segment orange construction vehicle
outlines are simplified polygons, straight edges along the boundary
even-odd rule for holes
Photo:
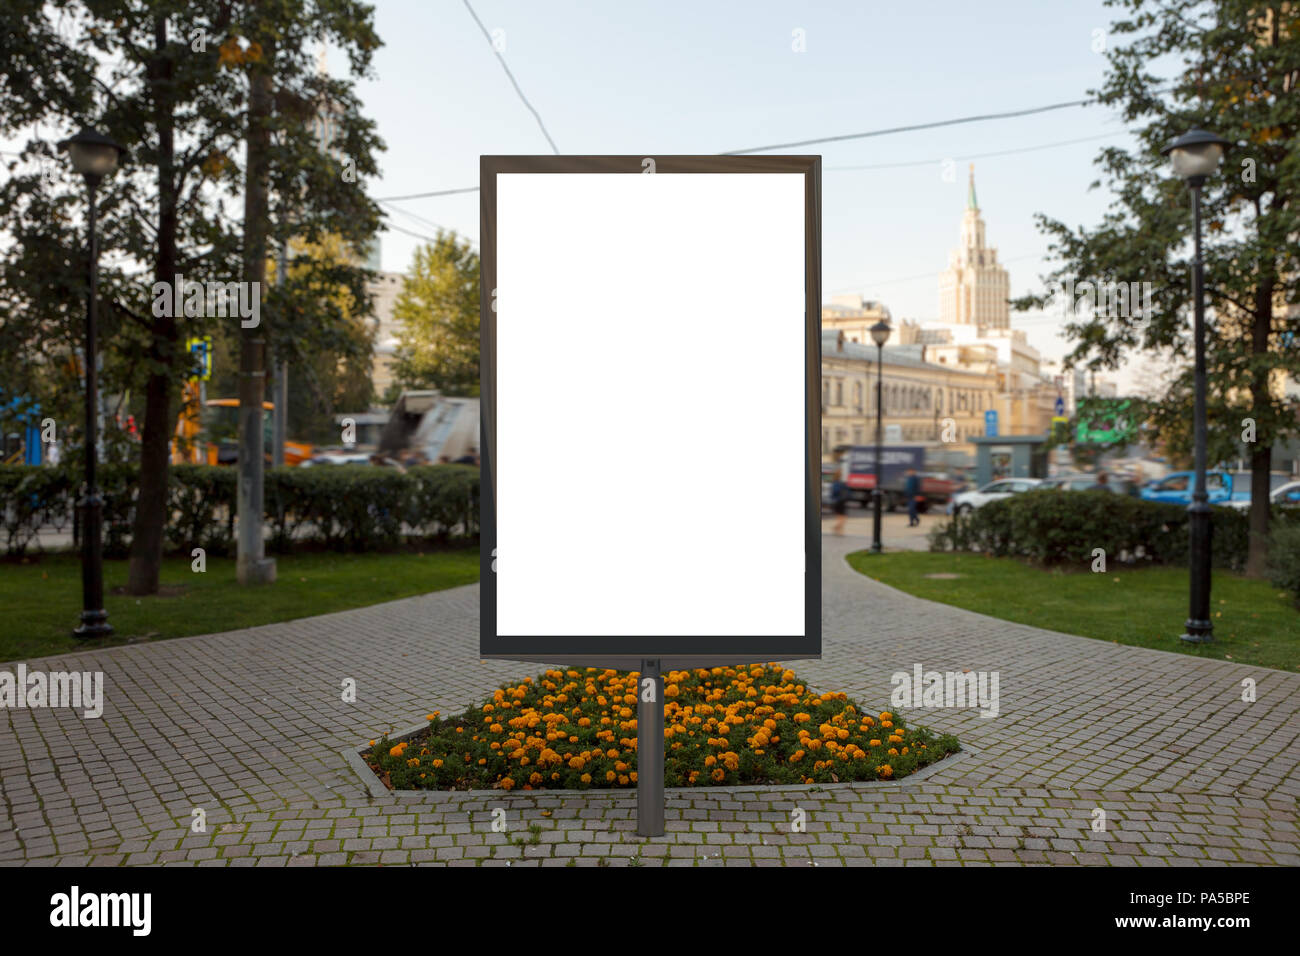
[[[238,418],[239,400],[235,398],[221,398],[202,401],[199,380],[193,379],[186,382],[183,392],[182,406],[172,447],[172,463],[177,464],[234,464],[238,456]],[[286,466],[294,466],[312,457],[316,453],[312,444],[285,440],[284,457]],[[272,422],[273,402],[263,401],[263,417],[264,453],[268,464],[272,459]]]

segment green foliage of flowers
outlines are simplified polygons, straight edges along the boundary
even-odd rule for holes
[[[908,728],[891,712],[872,714],[842,693],[815,693],[778,663],[669,672],[665,674],[665,785],[673,787],[815,783],[899,779],[960,749],[956,738],[920,728]],[[366,761],[393,789],[546,789],[629,788],[636,784],[638,672],[568,668],[500,687],[489,700],[452,720],[430,713],[428,729],[405,741],[393,742],[386,736],[371,742]]]

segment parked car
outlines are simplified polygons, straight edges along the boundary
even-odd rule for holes
[[[1292,481],[1281,485],[1272,491],[1270,499],[1273,504],[1291,504],[1300,505],[1300,481]]]
[[[965,514],[991,501],[1003,499],[1038,487],[1041,483],[1040,479],[1028,478],[1006,478],[993,481],[974,491],[962,492],[953,496],[947,512],[954,515]]]
[[[320,454],[300,463],[299,467],[309,467],[329,465],[362,464],[371,464],[371,453],[340,452]]]
[[[1295,505],[1300,503],[1300,481],[1292,480],[1290,476],[1280,473],[1271,474],[1270,504],[1282,504]],[[1227,503],[1231,507],[1244,511],[1249,510],[1251,502],[1250,473],[1234,473],[1234,487],[1238,489]]]
[[[946,507],[947,502],[964,486],[964,482],[956,477],[944,472],[926,471],[919,474],[921,481],[921,497],[924,499],[919,510],[923,512],[927,511],[931,505],[941,505]],[[906,507],[906,502],[901,500],[897,503],[902,507]]]
[[[1125,478],[1109,474],[1104,485],[1098,482],[1096,474],[1081,473],[1055,476],[1042,481],[1040,487],[1071,491],[1088,490],[1103,488],[1117,494],[1137,495],[1139,487],[1133,482]]]
[[[1169,474],[1163,478],[1149,482],[1140,489],[1140,497],[1145,500],[1186,505],[1191,503],[1194,484],[1194,472],[1184,471]],[[1227,505],[1233,497],[1233,476],[1226,471],[1207,471],[1206,476],[1206,487],[1209,504]]]

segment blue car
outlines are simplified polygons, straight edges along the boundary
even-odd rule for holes
[[[1145,500],[1186,505],[1191,504],[1194,485],[1194,471],[1173,472],[1161,479],[1153,480],[1142,487],[1139,493],[1141,498]],[[1233,475],[1223,471],[1208,471],[1206,475],[1206,486],[1209,504],[1228,504],[1233,498]]]

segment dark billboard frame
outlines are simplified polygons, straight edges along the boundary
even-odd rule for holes
[[[480,366],[481,386],[480,593],[480,657],[638,669],[647,660],[660,660],[665,669],[821,657],[820,406],[821,395],[820,314],[821,290],[821,156],[643,156],[480,156]],[[653,175],[765,173],[797,174],[804,176],[805,410],[805,624],[803,635],[597,636],[505,635],[497,634],[496,581],[492,566],[497,545],[496,504],[496,316],[493,297],[497,284],[497,174],[524,173],[646,175],[646,159],[653,159]]]

